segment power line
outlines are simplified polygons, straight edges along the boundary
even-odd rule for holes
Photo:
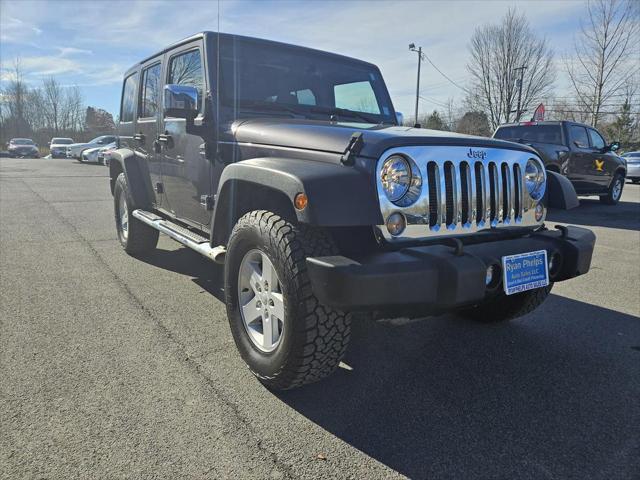
[[[432,61],[423,50],[422,53],[427,61],[430,63],[433,68],[452,84],[458,88],[469,94],[471,94],[471,92],[454,81],[439,69]]]

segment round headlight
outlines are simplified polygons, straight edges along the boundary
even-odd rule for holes
[[[418,168],[412,160],[399,155],[391,155],[383,164],[380,174],[380,178],[383,190],[388,199],[395,204],[402,207],[408,206],[415,202],[420,195],[422,184],[422,179]]]
[[[534,159],[529,159],[526,165],[525,172],[525,185],[531,197],[536,200],[540,199],[544,194],[546,186],[546,177],[544,168],[540,162]]]

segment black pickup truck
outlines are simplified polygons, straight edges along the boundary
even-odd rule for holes
[[[601,134],[593,127],[579,123],[567,121],[547,121],[543,122],[526,122],[500,125],[494,134],[494,138],[512,141],[527,145],[535,149],[544,162],[547,170],[563,174],[570,180],[579,195],[599,195],[603,203],[614,205],[618,203],[625,183],[626,165],[625,160],[615,153],[619,146],[617,142],[607,144]]]
[[[566,203],[576,194],[563,176],[546,171],[538,155],[527,146],[511,142],[400,126],[380,70],[368,62],[302,47],[227,34],[204,32],[176,43],[132,66],[125,74],[118,131],[120,148],[112,153],[109,165],[118,240],[129,255],[153,255],[160,231],[224,267],[224,287],[229,325],[240,354],[253,373],[269,388],[284,389],[319,380],[336,369],[348,345],[352,315],[421,316],[454,311],[485,322],[504,321],[531,312],[547,298],[553,284],[588,272],[595,240],[592,231],[573,226],[556,230],[545,229],[546,201]]]

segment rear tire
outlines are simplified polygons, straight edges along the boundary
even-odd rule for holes
[[[625,182],[624,176],[619,173],[615,173],[614,177],[609,187],[607,195],[600,196],[600,201],[605,204],[610,205],[616,205],[619,201],[621,197]]]
[[[462,316],[484,323],[496,323],[508,321],[522,316],[532,312],[537,308],[545,301],[552,289],[553,283],[547,286],[511,295],[507,295],[503,293],[480,304],[471,308],[461,311]]]
[[[351,315],[322,305],[313,294],[307,272],[306,261],[307,256],[337,255],[337,249],[331,237],[324,230],[294,224],[271,212],[265,211],[253,211],[243,216],[234,227],[228,245],[225,266],[225,289],[227,312],[231,330],[239,352],[253,374],[268,388],[276,390],[289,389],[320,380],[331,374],[344,356],[350,337]],[[271,284],[262,282],[265,277],[273,278]],[[270,333],[265,334],[265,327],[270,325]]]
[[[159,236],[159,232],[134,217],[132,213],[135,209],[128,187],[126,177],[124,173],[120,173],[116,180],[114,187],[114,210],[116,227],[118,238],[122,246],[127,253],[133,255],[140,255],[147,254],[153,251],[157,244]]]

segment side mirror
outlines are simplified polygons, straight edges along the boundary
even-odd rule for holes
[[[196,88],[192,86],[169,84],[164,87],[163,108],[164,117],[173,117],[189,119],[194,119],[198,113],[198,92]]]
[[[611,152],[615,152],[620,148],[619,141],[618,143],[617,141],[612,143],[608,146],[608,150],[613,151]]]
[[[395,116],[396,114],[396,119],[397,125],[402,126],[404,123],[404,117],[403,113],[399,112],[396,111]]]

